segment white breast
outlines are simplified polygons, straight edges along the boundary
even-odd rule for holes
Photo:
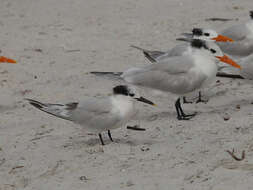
[[[114,95],[116,96],[112,96],[112,101],[113,109],[112,111],[117,114],[124,120],[129,120],[134,114],[134,103],[132,99],[131,101],[131,98],[127,96],[119,95]]]
[[[209,55],[207,55],[197,54],[193,56],[194,59],[195,69],[202,73],[202,74],[206,75],[207,78],[206,79],[202,85],[204,87],[205,87],[214,81],[216,76],[217,71],[217,67],[216,63],[215,63],[213,58]]]

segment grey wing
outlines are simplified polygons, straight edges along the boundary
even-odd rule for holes
[[[246,24],[242,24],[238,25],[232,26],[228,28],[221,32],[222,35],[232,38],[235,41],[240,41],[245,39],[249,32],[245,25]]]
[[[250,56],[249,56],[246,58],[241,62],[240,63],[241,67],[242,67],[241,71],[241,75],[246,78],[252,80],[253,80],[253,55],[252,55]]]
[[[159,90],[172,92],[178,94],[185,94],[193,91],[201,87],[203,83],[207,77],[203,74],[190,69],[193,67],[193,61],[191,57],[187,56],[181,56],[179,57],[171,57],[164,60],[156,64],[154,64],[140,68],[136,68],[133,70],[129,70],[123,73],[122,77],[128,82],[133,84],[147,87]]]
[[[234,56],[244,57],[249,55],[253,53],[253,40],[252,40],[244,39],[246,40],[231,42],[233,43],[225,43],[221,42],[217,43],[218,45],[224,53]]]
[[[77,107],[69,112],[69,119],[72,121],[81,125],[85,125],[89,127],[94,128],[94,130],[97,130],[106,128],[107,126],[110,127],[116,124],[120,119],[117,115],[112,113],[112,105],[109,97],[103,98],[95,98],[89,97],[84,101],[79,103]]]
[[[153,56],[156,62],[160,62],[167,59],[168,58],[175,56],[181,56],[188,50],[189,44],[187,43],[182,43],[177,45],[173,48],[168,51],[164,52],[161,52],[158,54],[155,55],[157,56]]]
[[[234,42],[228,43],[223,43],[221,42],[217,43],[223,52],[231,55],[238,56],[247,56],[253,53],[253,40],[252,40],[247,37],[250,33],[249,29],[247,28],[245,24],[239,24],[241,25],[236,25],[228,28],[222,32],[220,33],[223,35],[229,37],[234,40]]]
[[[156,62],[160,62],[167,59],[168,58],[175,56],[181,56],[185,53],[183,52],[186,52],[189,46],[188,44],[184,43],[182,44],[176,45],[175,47],[171,49],[166,52],[163,52],[163,54],[161,54],[155,58]]]
[[[151,51],[147,52],[143,52],[146,58],[153,63],[154,62],[158,62],[156,61],[160,59],[159,58],[164,56],[165,54],[166,56],[166,52],[156,51]]]
[[[181,43],[183,44],[179,44],[177,45],[168,52],[168,56],[182,56],[184,52],[186,52],[189,46],[189,44],[187,43]]]
[[[166,52],[158,51],[153,51],[149,50],[133,45],[130,46],[132,47],[142,51],[144,55],[149,61],[153,63],[157,61],[157,57],[158,58],[163,55],[167,53]]]
[[[183,55],[183,54],[187,49],[189,45],[185,43],[184,43],[176,46],[170,50],[166,51],[167,52],[157,51],[152,51],[141,48],[137,46],[130,46],[143,51],[143,53],[148,60],[153,63],[161,61],[168,58],[172,56],[179,56]]]

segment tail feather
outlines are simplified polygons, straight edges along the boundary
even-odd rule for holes
[[[160,51],[152,51],[144,49],[134,45],[131,45],[131,47],[135,48],[142,51],[144,55],[149,61],[153,63],[157,61],[156,59],[160,56],[164,54],[164,52]]]
[[[111,80],[111,79],[116,80],[122,80],[121,75],[124,73],[122,72],[104,72],[94,71],[89,73],[91,74],[102,77],[107,78]]]
[[[152,53],[144,52],[143,51],[144,56],[152,63],[155,63],[156,61],[155,57],[153,57]]]
[[[42,108],[46,106],[46,105],[42,103],[32,99],[25,99],[25,100],[29,101],[30,104],[37,108],[41,110]]]
[[[69,112],[75,108],[77,108],[76,107],[78,103],[70,103],[65,105],[61,104],[48,104],[42,103],[38,101],[31,99],[24,99],[28,101],[29,101],[30,104],[42,111],[55,116],[63,119],[70,120],[72,120],[69,117]]]

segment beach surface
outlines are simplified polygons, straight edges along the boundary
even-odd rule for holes
[[[217,1],[195,0],[72,0],[1,0],[0,13],[0,34],[1,54],[17,60],[19,64],[0,64],[0,85],[1,89],[0,100],[0,190],[105,190],[117,190],[121,189],[136,190],[252,190],[253,184],[253,84],[242,80],[218,79],[212,88],[204,92],[205,97],[210,98],[208,103],[183,105],[186,112],[198,111],[198,115],[189,121],[177,121],[174,105],[175,96],[171,94],[164,96],[158,96],[148,90],[140,89],[140,94],[156,103],[157,107],[138,104],[138,115],[128,125],[140,124],[147,131],[135,131],[127,130],[125,125],[111,132],[115,142],[111,142],[105,132],[103,135],[106,146],[101,146],[98,136],[85,131],[82,127],[42,112],[29,105],[25,98],[32,98],[43,102],[58,103],[78,102],[88,96],[98,96],[110,94],[113,86],[120,84],[119,81],[106,80],[89,74],[90,71],[123,71],[130,67],[150,64],[139,51],[129,46],[134,45],[153,50],[168,50],[179,43],[176,39],[181,33],[191,31],[193,27],[211,28],[220,31],[229,26],[249,20],[249,8],[252,8],[252,0],[243,0],[239,1],[229,0]],[[233,150],[238,158],[245,150],[245,160],[235,161],[226,151]],[[226,22],[205,20],[214,17],[233,19]]]

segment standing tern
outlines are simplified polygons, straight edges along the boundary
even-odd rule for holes
[[[153,63],[157,62],[172,56],[180,56],[190,51],[191,47],[189,44],[184,43],[182,44],[176,45],[175,47],[165,52],[161,51],[156,51],[148,50],[141,48],[137,46],[132,45],[131,47],[141,50],[146,58]],[[195,28],[192,31],[192,33],[182,33],[186,38],[193,39],[199,39],[208,41],[221,42],[233,42],[233,40],[227,36],[218,34],[217,32],[211,29],[207,29]]]
[[[192,52],[191,48],[192,48],[190,44],[186,43],[182,43],[177,45],[173,48],[168,51],[164,52],[160,51],[153,51],[144,49],[137,46],[130,46],[142,51],[144,55],[150,62],[155,63],[163,60],[173,56],[181,56]],[[218,34],[215,30],[209,29],[193,28],[192,33],[182,33],[186,38],[193,39],[202,39],[207,41],[222,42],[230,42],[234,41],[230,38],[226,36]],[[199,91],[198,101],[197,99],[196,103],[202,102],[206,103],[207,101],[208,100],[203,100],[201,95],[201,91]],[[193,103],[189,101],[187,101],[185,97],[183,97],[183,103]]]
[[[89,131],[93,132],[99,135],[100,140],[102,145],[104,145],[101,133],[104,131],[108,131],[108,135],[111,141],[113,141],[110,131],[112,129],[118,128],[123,125],[127,123],[136,113],[135,108],[135,104],[136,100],[152,105],[156,105],[154,103],[142,97],[137,97],[133,90],[127,86],[123,85],[120,85],[113,88],[113,95],[111,96],[97,98],[93,97],[87,97],[84,101],[80,102],[76,102],[65,104],[54,104],[42,103],[31,99],[27,99],[31,105],[47,113],[55,116],[60,118],[68,120],[80,125]]]
[[[122,73],[102,72],[90,72],[93,74],[102,76],[111,75],[115,75],[127,82],[134,85],[146,87],[156,90],[173,93],[179,96],[175,103],[175,107],[177,112],[177,116],[178,120],[187,120],[191,118],[196,115],[196,113],[187,115],[184,112],[181,106],[180,97],[184,96],[190,93],[205,87],[214,81],[217,71],[217,66],[215,62],[216,59],[231,65],[235,67],[240,68],[240,66],[227,56],[223,54],[219,47],[216,44],[197,39],[190,39],[184,38],[183,40],[190,42],[192,49],[192,53],[180,56],[169,57],[160,61],[155,64],[148,65],[140,67],[131,68]]]

